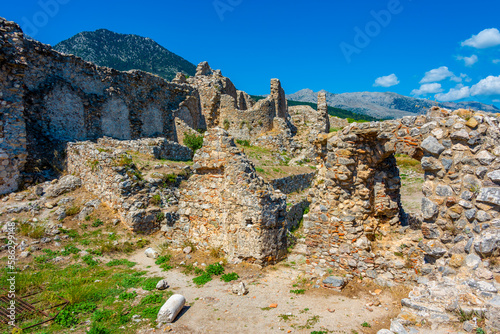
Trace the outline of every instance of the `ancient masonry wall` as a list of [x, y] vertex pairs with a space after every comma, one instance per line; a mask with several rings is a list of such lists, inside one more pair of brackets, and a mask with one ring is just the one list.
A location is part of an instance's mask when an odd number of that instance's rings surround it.
[[283, 194], [289, 194], [295, 192], [299, 192], [311, 187], [313, 181], [316, 176], [317, 172], [308, 173], [302, 174], [292, 175], [282, 178], [274, 179], [270, 182], [274, 189], [280, 190]]
[[107, 137], [97, 139], [98, 145], [108, 148], [120, 149], [128, 151], [129, 150], [147, 155], [154, 159], [162, 159], [180, 161], [188, 161], [192, 159], [193, 153], [191, 149], [176, 142], [173, 142], [164, 138], [146, 138], [135, 140], [117, 140]]
[[23, 44], [23, 36], [16, 25], [4, 20], [0, 17], [0, 68], [1, 72], [0, 79], [0, 188], [0, 194], [8, 193], [17, 189], [20, 176], [20, 170], [22, 170], [26, 160], [26, 127], [23, 115], [24, 108], [23, 103], [23, 97], [24, 93], [23, 84], [23, 80], [27, 65], [22, 55], [24, 51]]
[[422, 211], [424, 220], [422, 231], [425, 238], [419, 245], [425, 251], [427, 262], [433, 263], [436, 259], [454, 257], [463, 259], [463, 253], [476, 253], [484, 258], [494, 255], [498, 256], [500, 247], [500, 154], [500, 132], [498, 118], [489, 115], [460, 110], [451, 116], [433, 118], [426, 125], [430, 130], [421, 144], [425, 154], [421, 161], [425, 174], [425, 181], [422, 189], [425, 196], [422, 201]]
[[[72, 55], [64, 55], [53, 50], [50, 46], [31, 40], [24, 39], [22, 32], [17, 24], [1, 19], [0, 24], [0, 39], [3, 44], [1, 50], [2, 68], [1, 85], [2, 112], [2, 157], [8, 156], [7, 172], [7, 176], [3, 177], [0, 171], [3, 192], [14, 190], [16, 175], [22, 168], [25, 155], [23, 145], [27, 147], [29, 167], [36, 167], [53, 164], [57, 160], [54, 151], [62, 151], [64, 143], [71, 141], [92, 140], [105, 136], [121, 139], [131, 139], [161, 136], [173, 141], [177, 141], [174, 118], [182, 119], [189, 127], [198, 128], [204, 121], [200, 111], [199, 95], [196, 89], [188, 85], [168, 82], [154, 75], [139, 71], [120, 72], [109, 68], [99, 67]], [[25, 118], [26, 126], [22, 123]]]
[[353, 124], [328, 140], [328, 154], [317, 178], [315, 186], [308, 192], [311, 203], [310, 212], [304, 216], [305, 240], [309, 260], [320, 268], [338, 268], [375, 278], [390, 269], [397, 279], [402, 279], [406, 276], [394, 269], [394, 265], [384, 259], [381, 254], [372, 252], [371, 243], [377, 233], [399, 223], [400, 219], [400, 179], [394, 156], [394, 143], [390, 141], [390, 129], [383, 123], [367, 123], [363, 124]]
[[[126, 150], [117, 148], [116, 142], [105, 139], [97, 143], [87, 142], [69, 143], [66, 150], [67, 162], [67, 172], [79, 177], [86, 189], [96, 195], [111, 208], [115, 209], [125, 226], [135, 232], [152, 233], [169, 224], [172, 225], [175, 220], [175, 208], [173, 204], [177, 202], [177, 195], [175, 189], [166, 185], [162, 175], [153, 174], [150, 178], [144, 179], [126, 151], [140, 148], [137, 152], [141, 152], [140, 147], [145, 144], [143, 139], [135, 144], [131, 141], [126, 141], [124, 146], [128, 146]], [[159, 141], [158, 146], [152, 146], [152, 151], [159, 151], [163, 143]], [[161, 204], [156, 201], [152, 203], [151, 199], [155, 194], [159, 196]]]
[[286, 196], [276, 191], [260, 177], [256, 174], [255, 167], [236, 146], [227, 132], [219, 128], [207, 130], [202, 148], [196, 152], [194, 159], [194, 172], [181, 192], [179, 207], [180, 224], [189, 226], [190, 240], [201, 247], [221, 247], [231, 260], [244, 260], [261, 264], [273, 263], [286, 255], [286, 231], [285, 227], [286, 209]]

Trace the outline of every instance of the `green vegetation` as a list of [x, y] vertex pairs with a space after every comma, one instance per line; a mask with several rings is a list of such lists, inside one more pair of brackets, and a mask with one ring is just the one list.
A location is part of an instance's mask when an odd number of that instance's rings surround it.
[[232, 273], [224, 274], [221, 276], [221, 280], [223, 280], [225, 282], [229, 282], [235, 280], [236, 280], [240, 277], [239, 276], [237, 273], [233, 272]]
[[294, 290], [290, 290], [290, 293], [297, 294], [305, 294], [305, 289], [298, 289]]
[[163, 270], [163, 271], [167, 271], [173, 268], [169, 263], [171, 259], [171, 255], [169, 254], [165, 255], [163, 255], [159, 257], [158, 258], [155, 262], [155, 264], [159, 265]]
[[241, 140], [237, 139], [236, 142], [238, 144], [242, 146], [249, 147], [250, 147], [250, 141], [248, 140]]
[[185, 145], [193, 150], [193, 152], [197, 152], [195, 151], [202, 147], [203, 143], [203, 135], [199, 135], [192, 133], [185, 132], [184, 135], [183, 141], [184, 145]]
[[39, 239], [43, 237], [45, 233], [45, 226], [39, 223], [35, 224], [36, 223], [22, 222], [20, 223], [19, 223], [17, 228], [20, 235], [29, 237], [35, 239]]
[[364, 321], [361, 325], [362, 327], [371, 328], [371, 325], [369, 323], [365, 322]]

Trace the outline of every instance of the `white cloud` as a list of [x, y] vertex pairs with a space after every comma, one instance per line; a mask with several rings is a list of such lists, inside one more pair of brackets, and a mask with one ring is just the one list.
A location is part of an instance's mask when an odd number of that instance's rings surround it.
[[476, 48], [481, 49], [492, 47], [500, 44], [500, 31], [495, 28], [489, 28], [491, 29], [486, 29], [482, 31], [477, 35], [473, 35], [473, 36], [460, 44], [463, 46], [468, 46]]
[[476, 84], [472, 86], [470, 91], [472, 96], [481, 95], [500, 95], [500, 75], [496, 77], [494, 76], [488, 76], [487, 78], [483, 79]]
[[466, 81], [467, 82], [471, 82], [472, 80], [467, 74], [461, 73], [460, 76], [460, 78]]
[[458, 61], [459, 60], [463, 60], [465, 64], [465, 66], [471, 66], [477, 62], [478, 60], [478, 59], [477, 55], [472, 55], [471, 57], [457, 56]]
[[492, 100], [492, 102], [499, 103], [500, 101], [500, 99], [496, 99]]
[[427, 94], [436, 93], [442, 92], [442, 88], [441, 84], [437, 83], [431, 83], [429, 84], [422, 84], [419, 89], [416, 89], [412, 90], [411, 95], [423, 95]]
[[470, 87], [466, 86], [464, 87], [458, 87], [454, 89], [453, 88], [447, 93], [441, 94], [437, 94], [436, 93], [435, 98], [440, 101], [453, 101], [458, 100], [469, 97], [470, 95]]
[[449, 71], [448, 67], [444, 66], [439, 67], [439, 68], [426, 72], [424, 77], [420, 82], [420, 84], [428, 83], [433, 82], [438, 82], [450, 77], [452, 78], [456, 78], [453, 72]]
[[496, 64], [500, 63], [500, 59], [495, 59], [492, 61], [495, 65]]
[[376, 86], [385, 87], [389, 87], [394, 86], [400, 83], [400, 82], [395, 74], [391, 74], [387, 76], [383, 76], [376, 79], [374, 85], [372, 86], [378, 87]]

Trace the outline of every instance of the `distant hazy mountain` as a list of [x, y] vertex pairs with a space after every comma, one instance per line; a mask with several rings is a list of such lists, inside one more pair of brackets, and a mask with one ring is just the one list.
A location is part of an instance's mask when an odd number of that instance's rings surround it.
[[[366, 92], [362, 92], [335, 94], [326, 92], [327, 102], [329, 106], [344, 109], [378, 118], [398, 118], [409, 115], [413, 115], [423, 113], [425, 109], [436, 105], [453, 110], [461, 108], [477, 110], [481, 110], [489, 112], [500, 112], [500, 109], [492, 105], [488, 105], [477, 102], [437, 102], [429, 100], [409, 97], [394, 93]], [[309, 89], [303, 89], [293, 94], [287, 95], [287, 99], [297, 101], [317, 103], [317, 93]]]
[[179, 56], [171, 52], [151, 39], [135, 35], [123, 34], [117, 33], [104, 29], [100, 29], [92, 32], [82, 32], [54, 46], [57, 51], [68, 54], [73, 54], [100, 66], [105, 66], [124, 71], [136, 69], [155, 74], [171, 81], [175, 76], [177, 72], [182, 72], [189, 75], [194, 75], [196, 71], [196, 66]]

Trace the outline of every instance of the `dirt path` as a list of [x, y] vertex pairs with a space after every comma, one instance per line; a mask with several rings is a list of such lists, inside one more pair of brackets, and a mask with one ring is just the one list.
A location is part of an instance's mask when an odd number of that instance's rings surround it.
[[[303, 296], [294, 294], [289, 291], [298, 288], [293, 286], [301, 272], [300, 268], [294, 268], [280, 265], [269, 269], [246, 270], [246, 274], [240, 274], [238, 268], [234, 269], [241, 277], [238, 281], [244, 281], [250, 292], [244, 296], [237, 296], [231, 292], [232, 283], [226, 283], [216, 278], [199, 289], [192, 282], [192, 276], [186, 276], [177, 268], [164, 273], [155, 263], [153, 259], [147, 258], [141, 251], [132, 255], [129, 260], [138, 263], [135, 269], [147, 271], [152, 275], [166, 278], [172, 290], [185, 296], [189, 305], [171, 326], [173, 333], [307, 333], [320, 330], [336, 333], [374, 333], [381, 328], [388, 328], [390, 316], [394, 317], [397, 313], [398, 306], [385, 291], [375, 297], [368, 294], [350, 298], [340, 293], [324, 288], [308, 288]], [[378, 299], [382, 302], [380, 306], [370, 306], [371, 312], [366, 305]], [[272, 304], [277, 304], [277, 308], [268, 308]], [[372, 327], [361, 327], [365, 322]]]

